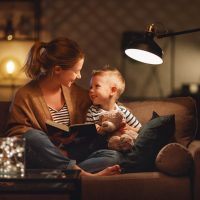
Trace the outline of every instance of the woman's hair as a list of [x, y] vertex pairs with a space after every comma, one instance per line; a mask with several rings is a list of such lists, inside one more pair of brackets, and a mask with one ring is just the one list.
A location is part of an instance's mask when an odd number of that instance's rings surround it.
[[116, 98], [118, 99], [124, 91], [125, 89], [125, 82], [124, 78], [120, 72], [117, 68], [111, 67], [109, 65], [105, 65], [102, 69], [94, 70], [93, 69], [92, 75], [93, 77], [98, 75], [102, 76], [106, 75], [109, 80], [110, 81], [116, 86], [117, 90], [117, 96]]
[[80, 59], [84, 58], [84, 55], [78, 44], [74, 41], [67, 38], [58, 38], [47, 43], [43, 42], [36, 42], [32, 47], [29, 52], [27, 59], [27, 60], [24, 66], [24, 70], [27, 76], [32, 79], [36, 79], [42, 74], [46, 74], [50, 73], [53, 67], [57, 65], [61, 67], [63, 68], [61, 69], [68, 69], [74, 66]]

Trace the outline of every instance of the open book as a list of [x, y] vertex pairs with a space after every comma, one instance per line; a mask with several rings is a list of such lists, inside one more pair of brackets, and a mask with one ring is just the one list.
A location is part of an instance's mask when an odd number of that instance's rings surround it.
[[46, 123], [48, 134], [49, 135], [58, 134], [63, 137], [67, 137], [71, 135], [72, 134], [76, 133], [78, 137], [88, 137], [93, 136], [98, 133], [97, 132], [95, 124], [91, 123], [81, 124], [75, 124], [68, 126], [49, 120], [47, 120]]

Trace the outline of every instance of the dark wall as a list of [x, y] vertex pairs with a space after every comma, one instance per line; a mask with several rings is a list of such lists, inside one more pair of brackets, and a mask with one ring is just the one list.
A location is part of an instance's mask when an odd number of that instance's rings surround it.
[[[147, 97], [155, 97], [166, 96], [171, 93], [171, 74], [170, 39], [166, 38], [158, 41], [165, 52], [164, 58], [165, 60], [163, 65], [153, 69], [144, 64], [137, 63], [126, 58], [122, 52], [121, 47], [122, 36], [124, 32], [131, 31], [144, 31], [147, 25], [152, 23], [156, 23], [161, 31], [167, 30], [174, 31], [179, 31], [191, 28], [195, 28], [199, 26], [200, 22], [199, 12], [200, 2], [196, 0], [192, 1], [186, 0], [167, 1], [159, 0], [148, 1], [142, 0], [128, 0], [124, 1], [120, 0], [89, 0], [85, 1], [81, 0], [72, 1], [68, 0], [60, 0], [56, 1], [46, 0], [41, 1], [42, 11], [42, 26], [41, 39], [46, 40], [60, 36], [66, 36], [75, 39], [81, 45], [85, 52], [86, 56], [85, 64], [82, 73], [82, 80], [78, 82], [85, 87], [88, 87], [91, 69], [98, 68], [106, 64], [109, 64], [118, 67], [125, 76], [127, 84], [125, 95], [132, 97], [138, 96]], [[193, 49], [198, 53], [199, 49], [200, 39], [199, 34], [195, 34], [188, 36], [182, 36], [176, 41], [175, 82], [175, 87], [180, 87], [183, 82], [200, 81], [200, 69], [198, 65], [200, 61], [199, 56], [194, 57]], [[191, 56], [183, 53], [189, 52], [193, 55], [191, 63]], [[190, 73], [188, 73], [188, 64], [190, 68]]]

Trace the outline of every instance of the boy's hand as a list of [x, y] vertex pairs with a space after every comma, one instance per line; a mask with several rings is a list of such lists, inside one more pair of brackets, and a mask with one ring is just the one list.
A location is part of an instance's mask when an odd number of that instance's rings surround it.
[[105, 134], [104, 130], [103, 132], [103, 127], [97, 124], [95, 124], [97, 131], [97, 133], [101, 135]]
[[135, 131], [133, 132], [138, 132], [139, 130], [139, 128], [135, 128], [131, 126], [126, 123], [126, 125], [121, 128], [120, 131], [124, 132], [128, 130]]

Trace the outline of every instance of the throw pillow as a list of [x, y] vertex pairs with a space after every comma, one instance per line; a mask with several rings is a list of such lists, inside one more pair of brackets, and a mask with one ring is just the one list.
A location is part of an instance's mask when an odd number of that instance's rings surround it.
[[182, 145], [178, 143], [170, 143], [162, 148], [158, 154], [155, 161], [156, 165], [157, 168], [162, 172], [166, 173], [170, 175], [179, 176], [187, 174], [191, 168], [193, 160], [192, 157], [191, 153], [189, 152], [187, 148]]
[[157, 155], [161, 148], [167, 144], [174, 134], [175, 128], [175, 115], [160, 116], [155, 112], [153, 112], [151, 120], [144, 125], [139, 132], [139, 134], [135, 142], [133, 149], [129, 152], [125, 154], [121, 164], [123, 174], [124, 173], [130, 172], [145, 171], [151, 171], [155, 169], [155, 159]]

